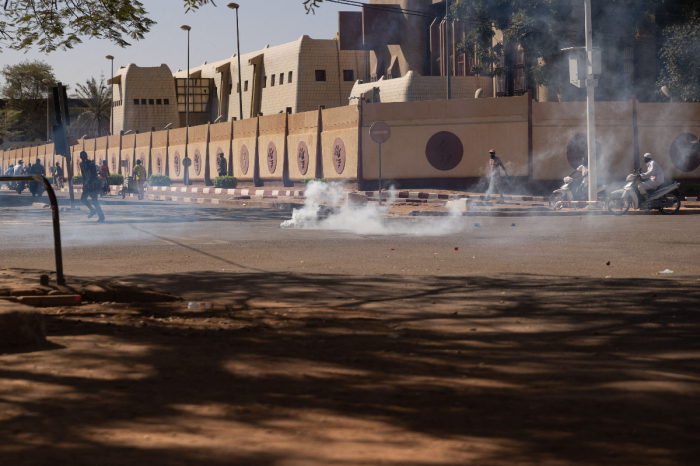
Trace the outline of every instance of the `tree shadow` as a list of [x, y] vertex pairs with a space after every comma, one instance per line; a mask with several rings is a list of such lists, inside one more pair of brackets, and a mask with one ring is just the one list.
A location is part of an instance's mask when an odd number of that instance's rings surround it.
[[[305, 413], [326, 413], [371, 424], [377, 437], [355, 443], [368, 451], [414, 449], [413, 438], [427, 439], [469, 459], [468, 449], [475, 448], [475, 464], [692, 464], [700, 453], [696, 436], [700, 411], [700, 343], [697, 338], [699, 290], [694, 282], [677, 280], [607, 280], [526, 275], [487, 277], [419, 277], [207, 272], [194, 274], [134, 275], [122, 279], [195, 299], [207, 298], [223, 306], [209, 311], [188, 310], [181, 307], [140, 305], [114, 311], [114, 315], [130, 314], [119, 322], [106, 322], [88, 305], [67, 318], [48, 315], [53, 338], [65, 343], [69, 366], [55, 374], [30, 370], [16, 358], [0, 367], [1, 380], [64, 387], [71, 395], [11, 401], [24, 412], [43, 415], [39, 426], [32, 417], [18, 416], [0, 422], [0, 453], [12, 464], [40, 464], [53, 458], [89, 465], [83, 458], [102, 457], [102, 464], [121, 464], [136, 457], [143, 464], [281, 464], [291, 460], [306, 464], [362, 464], [351, 452], [346, 462], [315, 456], [306, 449], [316, 441], [333, 442], [333, 425], [314, 430], [314, 439], [299, 438], [295, 449], [260, 445], [227, 457], [221, 449], [137, 446], [96, 440], [94, 432], [124, 425], [185, 436], [191, 427], [182, 423], [185, 407], [218, 407], [217, 414], [207, 416], [237, 432], [292, 434], [294, 422], [304, 425]], [[111, 378], [88, 378], [74, 367], [111, 367]], [[389, 464], [464, 464], [466, 462], [436, 460], [385, 461]], [[108, 351], [113, 340], [129, 351]], [[0, 403], [8, 403], [7, 391], [1, 391]], [[16, 432], [33, 432], [26, 439]]]

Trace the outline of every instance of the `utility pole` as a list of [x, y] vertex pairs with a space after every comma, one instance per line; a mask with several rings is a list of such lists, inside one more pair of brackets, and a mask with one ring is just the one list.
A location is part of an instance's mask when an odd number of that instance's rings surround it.
[[446, 54], [446, 63], [447, 85], [447, 100], [451, 100], [451, 88], [450, 49], [450, 27], [449, 0], [445, 0], [446, 6], [445, 24], [446, 32], [446, 44], [445, 48]]
[[113, 63], [114, 57], [108, 54], [105, 58], [111, 61], [111, 87], [112, 101], [110, 102], [111, 106], [110, 117], [110, 135], [114, 135], [114, 122], [113, 118], [114, 106], [114, 95], [113, 91], [114, 87], [114, 76]]
[[591, 0], [584, 0], [585, 18], [585, 26], [586, 76], [587, 102], [587, 129], [588, 151], [588, 197], [589, 201], [597, 201], [597, 149], [595, 131], [595, 98], [594, 91], [597, 84], [594, 73], [594, 63], [596, 60], [593, 49], [591, 7]]

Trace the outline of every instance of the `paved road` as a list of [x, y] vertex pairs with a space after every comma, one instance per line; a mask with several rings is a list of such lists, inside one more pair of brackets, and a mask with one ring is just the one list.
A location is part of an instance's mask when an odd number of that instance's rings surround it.
[[[369, 215], [353, 214], [323, 222], [306, 224], [306, 228], [280, 228], [280, 223], [290, 218], [290, 212], [242, 207], [224, 207], [154, 202], [144, 206], [106, 202], [107, 223], [100, 224], [86, 218], [86, 212], [62, 213], [62, 230], [66, 273], [76, 275], [103, 275], [120, 276], [138, 273], [176, 273], [201, 271], [338, 273], [357, 275], [386, 274], [411, 275], [488, 275], [502, 273], [601, 277], [651, 277], [666, 269], [674, 270], [673, 277], [700, 277], [700, 242], [698, 238], [699, 216], [566, 217], [429, 219], [417, 218], [382, 220]], [[2, 267], [53, 268], [52, 241], [49, 210], [31, 206], [31, 198], [4, 192], [0, 194], [0, 254]]]

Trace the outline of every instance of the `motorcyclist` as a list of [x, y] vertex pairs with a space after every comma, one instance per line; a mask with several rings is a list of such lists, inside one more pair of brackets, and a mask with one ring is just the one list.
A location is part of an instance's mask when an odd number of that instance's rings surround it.
[[[41, 163], [40, 158], [36, 158], [36, 163], [31, 166], [29, 170], [29, 174], [34, 175], [45, 176], [45, 169]], [[30, 191], [33, 196], [41, 193], [41, 183], [32, 180], [29, 184]]]
[[575, 198], [578, 198], [581, 194], [585, 194], [585, 189], [584, 189], [587, 185], [588, 165], [588, 161], [587, 157], [583, 157], [581, 161], [581, 165], [567, 176], [573, 178], [574, 181], [570, 184], [570, 188]]
[[17, 164], [14, 168], [14, 176], [20, 176], [24, 174], [24, 164], [23, 160], [19, 160]]
[[651, 152], [644, 155], [644, 161], [647, 165], [647, 171], [641, 174], [641, 177], [644, 181], [637, 186], [639, 191], [646, 199], [648, 196], [648, 190], [654, 190], [664, 183], [664, 177], [662, 167], [653, 160]]

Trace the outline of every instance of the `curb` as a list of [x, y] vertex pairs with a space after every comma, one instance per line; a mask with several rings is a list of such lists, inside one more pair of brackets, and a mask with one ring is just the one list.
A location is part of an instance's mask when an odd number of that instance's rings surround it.
[[[607, 211], [581, 211], [577, 212], [547, 211], [526, 211], [524, 212], [463, 212], [460, 216], [467, 217], [548, 217], [603, 216], [615, 216]], [[447, 212], [435, 212], [413, 211], [408, 214], [409, 217], [447, 217], [451, 214]], [[645, 215], [654, 214], [664, 215], [654, 211], [629, 211], [626, 215]], [[700, 215], [700, 211], [685, 210], [681, 210], [674, 215]]]

